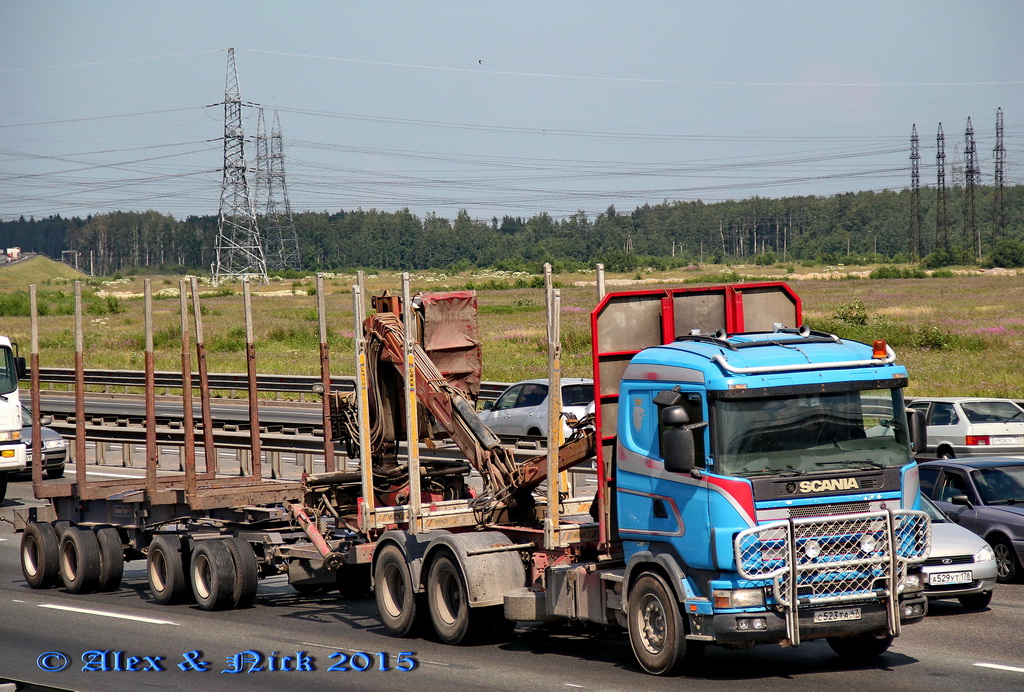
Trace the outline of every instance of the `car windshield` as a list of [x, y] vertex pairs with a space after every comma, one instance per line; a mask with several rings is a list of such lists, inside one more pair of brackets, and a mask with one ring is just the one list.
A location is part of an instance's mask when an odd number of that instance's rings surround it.
[[1000, 423], [1012, 421], [1024, 422], [1024, 410], [1009, 401], [973, 401], [961, 403], [961, 407], [970, 422], [975, 424], [986, 423]]
[[898, 467], [907, 464], [911, 457], [910, 444], [901, 389], [795, 394], [786, 396], [717, 399], [713, 402], [715, 470], [720, 474], [744, 476], [773, 475], [798, 475], [829, 470]]
[[973, 470], [971, 476], [983, 502], [988, 505], [1024, 503], [1024, 466], [1006, 466], [980, 469]]
[[946, 515], [926, 496], [922, 494], [920, 498], [923, 511], [927, 514], [933, 523], [944, 523], [949, 521]]

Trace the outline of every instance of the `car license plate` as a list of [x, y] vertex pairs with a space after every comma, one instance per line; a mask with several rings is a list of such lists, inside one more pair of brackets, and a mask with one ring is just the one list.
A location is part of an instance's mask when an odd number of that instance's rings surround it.
[[814, 623], [824, 623], [853, 620], [857, 620], [861, 619], [861, 607], [852, 608], [834, 609], [815, 612], [813, 617]]
[[1019, 445], [1024, 444], [1024, 436], [997, 436], [991, 438], [991, 444], [1012, 445]]
[[934, 585], [958, 584], [971, 583], [973, 580], [973, 573], [970, 571], [962, 571], [960, 572], [945, 572], [933, 573], [929, 575], [929, 584]]

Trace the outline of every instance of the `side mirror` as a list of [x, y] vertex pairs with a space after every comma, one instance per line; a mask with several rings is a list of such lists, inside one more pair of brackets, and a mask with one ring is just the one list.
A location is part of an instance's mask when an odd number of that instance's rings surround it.
[[693, 433], [687, 426], [690, 418], [682, 406], [670, 406], [663, 409], [661, 413], [661, 423], [663, 430], [661, 439], [663, 456], [666, 471], [677, 473], [689, 473], [695, 468], [695, 453]]
[[40, 425], [42, 426], [46, 426], [51, 425], [53, 421], [52, 416], [43, 416], [40, 420]]
[[494, 408], [494, 404], [495, 402], [491, 400], [488, 400], [483, 402], [482, 409], [484, 411], [492, 410]]
[[15, 367], [18, 379], [21, 380], [26, 377], [27, 370], [26, 361], [24, 357], [19, 356], [15, 358]]
[[927, 427], [925, 423], [924, 412], [920, 410], [907, 408], [906, 412], [908, 419], [910, 439], [913, 446], [913, 451], [915, 456], [921, 455], [925, 452], [927, 445]]
[[955, 505], [959, 505], [974, 509], [974, 505], [966, 495], [961, 494], [950, 497], [950, 502]]

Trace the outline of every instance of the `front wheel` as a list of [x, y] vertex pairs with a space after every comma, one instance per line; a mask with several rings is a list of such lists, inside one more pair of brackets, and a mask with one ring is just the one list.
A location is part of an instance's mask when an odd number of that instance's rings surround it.
[[992, 599], [993, 595], [992, 591], [959, 596], [958, 600], [964, 609], [971, 610], [982, 610], [988, 607]]
[[685, 629], [676, 598], [662, 578], [654, 573], [646, 573], [637, 580], [628, 596], [628, 630], [630, 643], [637, 660], [644, 670], [654, 675], [667, 675], [677, 670], [685, 663], [698, 659], [704, 651], [700, 642], [688, 642], [685, 638]]
[[883, 632], [867, 632], [855, 635], [843, 637], [828, 637], [827, 642], [834, 652], [846, 661], [852, 663], [864, 663], [876, 658], [887, 651], [892, 643], [893, 637]]
[[1017, 561], [1014, 549], [1010, 541], [1005, 538], [999, 537], [992, 541], [991, 545], [997, 562], [997, 580], [1001, 583], [1006, 583], [1015, 581], [1018, 575], [1018, 568]]
[[6, 496], [8, 485], [8, 474], [5, 472], [0, 472], [0, 503], [3, 502]]

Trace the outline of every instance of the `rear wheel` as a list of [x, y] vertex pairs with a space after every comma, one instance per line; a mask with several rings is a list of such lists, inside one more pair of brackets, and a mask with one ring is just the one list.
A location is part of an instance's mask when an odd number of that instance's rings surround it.
[[174, 534], [157, 534], [151, 541], [147, 557], [147, 573], [150, 589], [155, 601], [163, 606], [182, 601], [188, 592], [189, 588], [183, 563], [181, 540]]
[[952, 459], [956, 457], [952, 449], [948, 447], [942, 447], [937, 450], [937, 457], [940, 459]]
[[844, 637], [828, 637], [827, 642], [834, 652], [846, 661], [852, 663], [864, 663], [876, 658], [887, 651], [892, 643], [893, 637], [884, 632], [867, 632], [856, 635]]
[[58, 479], [63, 477], [65, 473], [65, 465], [66, 464], [62, 463], [59, 465], [51, 467], [46, 470], [46, 474], [47, 478], [52, 479]]
[[123, 577], [124, 561], [124, 553], [120, 534], [115, 527], [102, 527], [95, 530], [100, 553], [100, 563], [98, 587], [98, 591], [114, 591], [119, 587]]
[[704, 648], [700, 642], [688, 642], [685, 638], [685, 629], [676, 598], [662, 578], [652, 573], [646, 573], [639, 577], [629, 594], [628, 601], [628, 630], [631, 646], [638, 661], [646, 672], [657, 675], [670, 674], [682, 665], [699, 659], [703, 653]]
[[415, 592], [410, 570], [403, 553], [396, 545], [389, 543], [380, 550], [375, 565], [375, 595], [379, 616], [387, 633], [396, 637], [409, 637], [417, 627], [420, 613], [421, 599]]
[[993, 595], [992, 591], [960, 596], [959, 595], [958, 600], [965, 609], [972, 610], [982, 610], [988, 607], [992, 599]]
[[92, 531], [73, 526], [65, 531], [60, 543], [60, 556], [59, 560], [61, 580], [69, 593], [87, 593], [98, 589], [100, 578], [100, 550], [96, 535]]
[[250, 544], [244, 539], [237, 537], [228, 537], [223, 541], [231, 554], [235, 572], [234, 586], [232, 592], [232, 608], [247, 608], [252, 606], [258, 591], [258, 566], [255, 554]]
[[991, 545], [996, 558], [997, 566], [997, 577], [998, 581], [1003, 583], [1016, 581], [1019, 573], [1019, 568], [1014, 549], [1009, 540], [1002, 536], [998, 536], [991, 540]]
[[236, 575], [231, 551], [223, 541], [216, 539], [198, 541], [192, 554], [190, 574], [193, 594], [200, 609], [209, 611], [227, 608], [232, 606]]
[[21, 538], [21, 565], [23, 574], [27, 583], [34, 589], [45, 589], [56, 585], [59, 580], [59, 541], [53, 528], [49, 523], [31, 522], [26, 527]]
[[497, 624], [496, 618], [501, 616], [500, 609], [489, 608], [471, 608], [467, 585], [455, 559], [448, 555], [441, 555], [432, 562], [428, 574], [427, 589], [429, 610], [434, 629], [442, 642], [451, 645], [457, 645], [494, 634]]
[[336, 580], [337, 587], [343, 598], [350, 600], [358, 600], [367, 598], [372, 590], [370, 564], [344, 564], [338, 569]]

